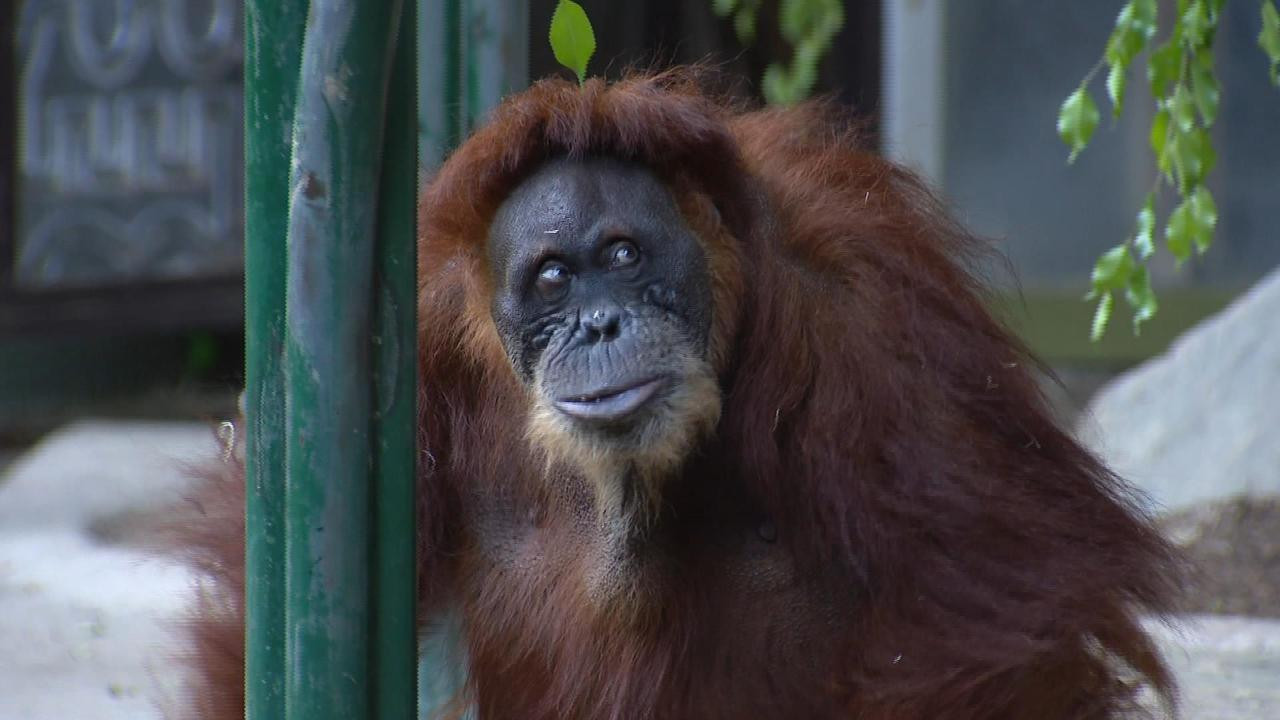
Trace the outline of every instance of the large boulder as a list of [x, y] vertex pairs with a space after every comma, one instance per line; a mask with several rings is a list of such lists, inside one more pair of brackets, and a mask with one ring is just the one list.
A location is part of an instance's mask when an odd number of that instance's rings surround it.
[[1164, 354], [1123, 375], [1099, 392], [1082, 418], [1079, 434], [1116, 470], [1146, 493], [1157, 511], [1178, 512], [1234, 497], [1264, 498], [1280, 496], [1280, 272], [1272, 272], [1228, 308], [1187, 332]]
[[0, 474], [0, 718], [95, 718], [105, 720], [159, 720], [172, 715], [165, 710], [181, 703], [181, 649], [174, 645], [174, 633], [187, 613], [196, 579], [188, 569], [158, 556], [146, 531], [164, 520], [163, 509], [180, 500], [192, 474], [187, 469], [217, 458], [220, 450], [212, 427], [197, 423], [82, 421], [54, 432]]

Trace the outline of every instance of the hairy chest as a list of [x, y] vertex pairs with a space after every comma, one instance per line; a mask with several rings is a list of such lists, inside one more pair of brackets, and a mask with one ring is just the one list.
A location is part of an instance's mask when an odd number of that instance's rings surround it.
[[523, 503], [493, 501], [474, 508], [473, 531], [461, 556], [459, 591], [476, 706], [482, 718], [737, 717], [825, 717], [834, 714], [840, 693], [836, 681], [850, 651], [845, 642], [857, 609], [856, 590], [838, 579], [802, 570], [770, 519], [731, 503], [719, 508], [700, 506], [661, 520], [645, 536], [618, 543], [590, 512], [552, 512]]

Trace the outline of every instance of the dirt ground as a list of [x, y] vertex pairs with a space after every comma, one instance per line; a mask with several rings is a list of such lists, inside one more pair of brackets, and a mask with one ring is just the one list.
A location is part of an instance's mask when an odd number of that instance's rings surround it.
[[1193, 566], [1193, 574], [1189, 581], [1185, 604], [1188, 612], [1280, 618], [1280, 498], [1246, 500], [1242, 498], [1176, 513], [1161, 521], [1171, 538], [1185, 549]]

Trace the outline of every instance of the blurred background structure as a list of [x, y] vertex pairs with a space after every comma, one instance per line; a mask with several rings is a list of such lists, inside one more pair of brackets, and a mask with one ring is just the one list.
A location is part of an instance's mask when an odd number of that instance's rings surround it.
[[[0, 64], [0, 415], [0, 433], [20, 435], [97, 406], [145, 411], [137, 399], [176, 389], [198, 406], [211, 387], [234, 387], [240, 359], [242, 207], [242, 22], [240, 4], [229, 0], [26, 0], [3, 7]], [[1151, 184], [1150, 158], [1145, 139], [1151, 103], [1142, 82], [1131, 88], [1130, 111], [1112, 128], [1105, 121], [1093, 148], [1070, 167], [1052, 126], [1057, 105], [1105, 43], [1116, 8], [1110, 2], [1032, 5], [1004, 0], [978, 0], [958, 6], [913, 0], [900, 2], [846, 2], [843, 28], [819, 67], [817, 90], [853, 108], [866, 120], [870, 141], [920, 171], [947, 195], [963, 222], [994, 241], [1011, 263], [1014, 273], [992, 272], [1009, 300], [1009, 317], [1034, 347], [1062, 372], [1078, 406], [1100, 380], [1164, 349], [1178, 333], [1212, 312], [1280, 262], [1280, 249], [1266, 215], [1276, 202], [1280, 114], [1255, 47], [1256, 15], [1249, 3], [1228, 3], [1218, 42], [1224, 101], [1214, 134], [1220, 160], [1210, 180], [1220, 208], [1218, 242], [1210, 253], [1176, 272], [1171, 261], [1155, 269], [1163, 308], [1139, 337], [1119, 326], [1097, 345], [1086, 340], [1090, 307], [1080, 301], [1093, 260], [1131, 231], [1133, 211]], [[422, 67], [420, 100], [425, 172], [506, 93], [559, 70], [543, 37], [554, 0], [429, 0], [420, 19], [422, 42], [462, 44], [461, 68]], [[600, 40], [596, 71], [615, 77], [626, 69], [689, 62], [716, 63], [743, 93], [755, 92], [767, 64], [790, 56], [765, 6], [756, 41], [746, 48], [708, 2], [658, 1], [641, 3], [586, 3]], [[459, 32], [431, 18], [451, 17]], [[437, 101], [453, 89], [454, 106]]]
[[[242, 6], [237, 0], [22, 0], [0, 4], [0, 494], [6, 466], [47, 432], [82, 416], [215, 422], [233, 416], [243, 369]], [[1152, 103], [1144, 82], [1131, 82], [1128, 110], [1118, 123], [1105, 118], [1092, 147], [1071, 167], [1053, 126], [1059, 104], [1101, 53], [1121, 2], [1029, 3], [1012, 0], [846, 0], [843, 27], [819, 67], [817, 89], [864, 116], [869, 143], [919, 171], [947, 197], [962, 222], [993, 241], [1012, 266], [990, 268], [1000, 310], [1064, 382], [1049, 390], [1070, 422], [1103, 382], [1163, 352], [1187, 329], [1221, 309], [1280, 264], [1280, 140], [1280, 103], [1257, 48], [1257, 2], [1227, 2], [1216, 45], [1224, 100], [1213, 135], [1219, 159], [1209, 181], [1219, 208], [1217, 239], [1210, 253], [1175, 270], [1172, 261], [1152, 267], [1162, 310], [1136, 337], [1120, 312], [1102, 343], [1088, 342], [1091, 306], [1081, 301], [1096, 256], [1132, 232], [1134, 212], [1150, 187], [1153, 172], [1147, 138]], [[419, 119], [424, 174], [507, 93], [560, 69], [544, 37], [555, 0], [421, 0], [420, 43], [459, 45], [460, 65], [420, 67]], [[710, 0], [583, 1], [599, 40], [592, 72], [616, 77], [629, 68], [702, 61], [719, 67], [739, 92], [757, 94], [764, 67], [791, 54], [777, 29], [776, 3], [765, 2], [755, 42], [745, 47]], [[1210, 534], [1222, 557], [1240, 541], [1254, 554], [1239, 582], [1260, 584], [1252, 602], [1228, 606], [1232, 611], [1280, 616], [1280, 598], [1267, 595], [1266, 579], [1280, 577], [1280, 540]], [[1101, 406], [1100, 419], [1159, 420], [1160, 405], [1139, 406], [1132, 391], [1122, 403]], [[1164, 387], [1205, 396], [1185, 412], [1206, 413], [1237, 396], [1211, 393], [1192, 377]], [[1252, 337], [1229, 341], [1213, 334], [1196, 362], [1230, 346], [1242, 357], [1253, 354]], [[1274, 315], [1256, 311], [1240, 332], [1276, 336]], [[1120, 454], [1131, 462], [1171, 455], [1156, 442], [1148, 453]], [[1250, 384], [1258, 393], [1274, 387], [1280, 366], [1265, 365], [1272, 384]], [[6, 594], [6, 558], [0, 555], [0, 603]], [[1280, 640], [1267, 667], [1280, 677]], [[1232, 406], [1236, 418], [1264, 417]], [[1266, 432], [1254, 421], [1243, 434]], [[1214, 494], [1187, 492], [1197, 503]], [[1221, 378], [1240, 376], [1228, 365]]]

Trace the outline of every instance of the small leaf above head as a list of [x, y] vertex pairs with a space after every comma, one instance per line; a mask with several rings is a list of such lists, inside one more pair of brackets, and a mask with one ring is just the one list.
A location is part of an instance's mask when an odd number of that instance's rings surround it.
[[596, 48], [596, 41], [591, 24], [583, 8], [572, 0], [560, 0], [553, 13], [550, 25], [549, 40], [555, 57], [558, 62], [575, 73], [582, 84], [585, 80], [587, 66]]

